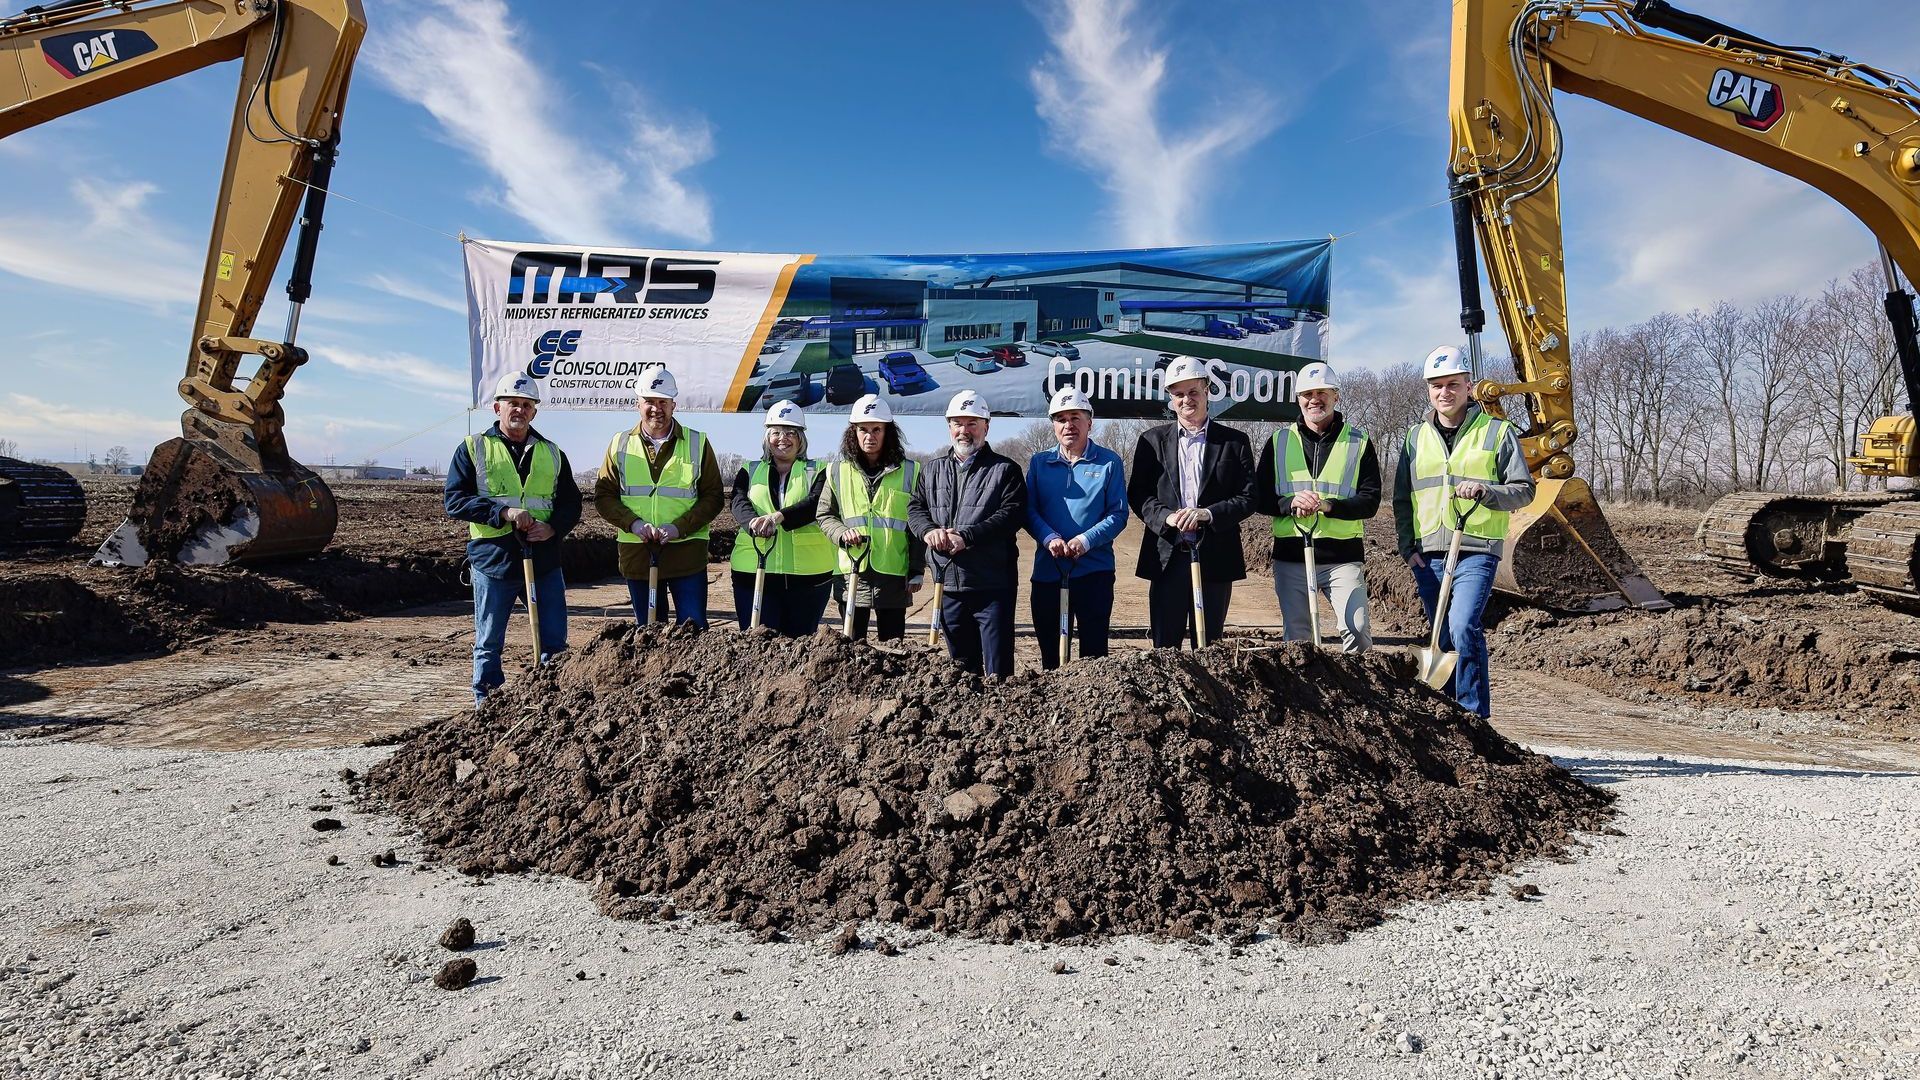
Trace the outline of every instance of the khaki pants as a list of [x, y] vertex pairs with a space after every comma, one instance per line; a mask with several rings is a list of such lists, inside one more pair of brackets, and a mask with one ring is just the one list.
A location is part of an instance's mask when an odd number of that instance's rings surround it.
[[[1372, 645], [1368, 599], [1363, 562], [1347, 562], [1328, 565], [1316, 564], [1317, 590], [1327, 596], [1334, 610], [1343, 652], [1355, 652], [1369, 650]], [[1306, 569], [1304, 563], [1274, 560], [1273, 578], [1276, 595], [1282, 610], [1285, 640], [1310, 640], [1309, 618], [1314, 617], [1306, 592]]]

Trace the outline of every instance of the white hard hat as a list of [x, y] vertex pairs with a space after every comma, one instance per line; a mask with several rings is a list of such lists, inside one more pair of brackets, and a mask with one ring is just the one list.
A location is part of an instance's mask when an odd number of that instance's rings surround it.
[[636, 390], [637, 396], [641, 398], [658, 398], [672, 400], [677, 398], [677, 383], [671, 372], [663, 366], [655, 365], [644, 370]]
[[1313, 363], [1305, 366], [1299, 370], [1294, 383], [1294, 391], [1296, 395], [1312, 390], [1338, 390], [1339, 384], [1333, 369], [1325, 363]]
[[773, 405], [768, 411], [764, 422], [765, 426], [784, 426], [802, 429], [806, 428], [805, 415], [803, 409], [792, 401], [782, 400]]
[[1194, 357], [1181, 355], [1174, 358], [1169, 364], [1162, 378], [1163, 389], [1180, 382], [1196, 379], [1210, 379], [1211, 375], [1205, 363]]
[[1055, 392], [1049, 404], [1048, 411], [1049, 416], [1065, 411], [1081, 410], [1086, 412], [1091, 416], [1094, 408], [1088, 397], [1072, 384], [1060, 388]]
[[1429, 379], [1459, 374], [1472, 375], [1465, 351], [1457, 346], [1448, 345], [1437, 347], [1429, 353], [1422, 367], [1423, 378]]
[[985, 398], [976, 391], [966, 390], [955, 395], [951, 400], [944, 415], [949, 418], [960, 417], [991, 418], [991, 411]]
[[891, 408], [887, 401], [875, 394], [866, 394], [856, 401], [849, 412], [848, 424], [869, 423], [892, 423], [894, 419]]
[[498, 382], [493, 397], [495, 401], [504, 398], [522, 398], [531, 400], [537, 403], [541, 400], [538, 383], [525, 373], [510, 373], [502, 376]]

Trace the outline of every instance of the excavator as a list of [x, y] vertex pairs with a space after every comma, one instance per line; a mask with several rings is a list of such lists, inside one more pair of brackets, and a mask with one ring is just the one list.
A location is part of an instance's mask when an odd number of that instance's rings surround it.
[[[1521, 443], [1539, 486], [1532, 506], [1515, 515], [1496, 587], [1523, 599], [1570, 610], [1671, 607], [1615, 540], [1568, 450], [1576, 439], [1558, 177], [1563, 149], [1555, 92], [1591, 98], [1799, 179], [1839, 201], [1877, 237], [1898, 364], [1909, 412], [1874, 420], [1850, 463], [1864, 477], [1886, 480], [1920, 477], [1920, 438], [1913, 411], [1920, 396], [1920, 342], [1908, 283], [1920, 276], [1920, 87], [1903, 77], [1814, 48], [1783, 46], [1658, 0], [1454, 0], [1450, 87], [1451, 153], [1449, 179], [1465, 330], [1482, 406], [1503, 417], [1502, 397], [1524, 395], [1528, 417]], [[1902, 608], [1920, 601], [1920, 492], [1884, 490], [1811, 495], [1740, 492], [1723, 497], [1707, 513], [1695, 534], [1706, 556], [1745, 576], [1848, 578], [1876, 598]], [[1480, 335], [1484, 327], [1476, 240], [1514, 360], [1515, 380], [1480, 378]]]
[[[180, 394], [188, 406], [182, 417], [182, 436], [155, 447], [136, 488], [127, 520], [104, 543], [93, 561], [138, 566], [155, 557], [197, 565], [314, 555], [329, 543], [338, 521], [335, 500], [323, 481], [288, 455], [281, 401], [288, 381], [308, 357], [294, 342], [311, 280], [351, 69], [367, 25], [360, 0], [63, 0], [0, 18], [0, 138], [221, 61], [241, 59], [239, 86]], [[0, 458], [0, 543], [72, 539], [85, 513], [77, 485], [48, 475], [48, 468]], [[283, 341], [251, 335], [298, 212], [301, 227], [286, 291], [291, 304]], [[259, 358], [251, 376], [240, 374], [248, 357]]]

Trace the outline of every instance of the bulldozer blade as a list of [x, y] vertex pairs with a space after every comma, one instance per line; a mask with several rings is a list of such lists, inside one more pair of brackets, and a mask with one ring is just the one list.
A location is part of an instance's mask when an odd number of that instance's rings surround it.
[[338, 523], [334, 495], [316, 474], [288, 458], [262, 457], [246, 430], [195, 417], [187, 423], [188, 435], [158, 445], [143, 472], [126, 521], [105, 541], [92, 560], [95, 564], [139, 566], [157, 558], [192, 565], [216, 565], [318, 554], [329, 542]]
[[1539, 481], [1531, 505], [1513, 513], [1507, 537], [1508, 549], [1496, 572], [1495, 585], [1501, 591], [1541, 606], [1573, 612], [1596, 612], [1635, 606], [1651, 611], [1667, 611], [1673, 606], [1651, 583], [1614, 536], [1586, 481], [1576, 478]]
[[1458, 658], [1458, 652], [1440, 650], [1424, 647], [1420, 650], [1418, 664], [1418, 676], [1421, 681], [1433, 688], [1444, 692], [1449, 688]]

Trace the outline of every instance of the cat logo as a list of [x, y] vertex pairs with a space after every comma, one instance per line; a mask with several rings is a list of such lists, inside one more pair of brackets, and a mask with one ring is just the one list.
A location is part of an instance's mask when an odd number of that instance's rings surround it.
[[41, 41], [44, 56], [49, 64], [65, 78], [72, 79], [98, 71], [118, 63], [156, 51], [157, 45], [148, 34], [136, 30], [119, 30], [96, 33], [82, 32], [51, 36]]
[[1785, 112], [1784, 98], [1778, 86], [1768, 81], [1722, 68], [1714, 72], [1707, 93], [1708, 104], [1735, 114], [1737, 123], [1752, 130], [1767, 131], [1776, 124]]

